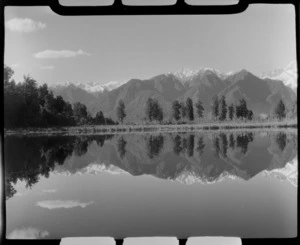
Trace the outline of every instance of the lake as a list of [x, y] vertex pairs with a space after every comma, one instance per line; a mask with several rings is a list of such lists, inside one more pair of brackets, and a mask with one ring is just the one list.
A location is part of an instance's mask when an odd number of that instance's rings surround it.
[[75, 236], [111, 236], [117, 238], [132, 236], [175, 236], [182, 238], [193, 236], [236, 236], [244, 238], [281, 237], [295, 237], [297, 233], [297, 193], [298, 171], [297, 148], [297, 130], [270, 131], [264, 130], [248, 131], [212, 131], [188, 133], [144, 133], [111, 135], [69, 136], [5, 136], [4, 143], [6, 205], [8, 238], [31, 238], [58, 239]]

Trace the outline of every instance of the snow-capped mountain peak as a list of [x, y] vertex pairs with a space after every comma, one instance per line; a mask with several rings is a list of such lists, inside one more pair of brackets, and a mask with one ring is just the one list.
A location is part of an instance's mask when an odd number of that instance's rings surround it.
[[289, 87], [293, 90], [296, 91], [297, 89], [297, 76], [298, 78], [297, 66], [296, 61], [293, 61], [284, 68], [278, 68], [270, 72], [262, 73], [261, 78], [266, 79], [264, 78], [269, 78], [274, 80], [278, 80], [282, 81], [285, 85]]
[[62, 83], [57, 83], [52, 86], [57, 88], [61, 87], [65, 87], [74, 86], [85, 90], [88, 92], [94, 93], [95, 92], [102, 92], [105, 90], [110, 91], [119, 87], [125, 83], [127, 82], [125, 81], [111, 81], [107, 83], [103, 84], [101, 84], [98, 82], [88, 82], [84, 83], [78, 82], [68, 82], [70, 81]]
[[189, 82], [191, 80], [196, 77], [202, 76], [208, 72], [210, 72], [218, 76], [219, 78], [224, 79], [233, 74], [233, 72], [227, 72], [227, 73], [219, 71], [218, 69], [210, 68], [201, 68], [197, 70], [192, 70], [188, 68], [183, 68], [175, 72], [170, 72], [166, 74], [171, 75], [173, 75], [183, 83]]

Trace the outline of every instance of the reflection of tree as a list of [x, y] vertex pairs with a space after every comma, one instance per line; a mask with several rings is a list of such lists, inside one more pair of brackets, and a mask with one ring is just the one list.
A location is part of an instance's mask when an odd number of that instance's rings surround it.
[[248, 150], [248, 144], [253, 141], [253, 133], [251, 132], [243, 134], [238, 134], [236, 138], [237, 147], [240, 147], [241, 148], [241, 152], [244, 154], [246, 154]]
[[214, 137], [213, 140], [213, 146], [216, 158], [221, 156], [226, 158], [227, 156], [228, 147], [229, 147], [233, 150], [236, 146], [237, 147], [241, 148], [241, 153], [246, 154], [248, 150], [248, 144], [253, 141], [253, 133], [237, 134], [236, 139], [232, 133], [230, 134], [220, 133], [220, 134]]
[[228, 145], [227, 135], [223, 133], [221, 133], [219, 137], [220, 137], [220, 140], [222, 144], [221, 152], [223, 157], [227, 157], [227, 153]]
[[113, 138], [113, 135], [96, 135], [98, 136], [93, 136], [92, 139], [94, 139], [96, 142], [98, 146], [103, 147], [104, 143], [106, 140], [111, 140], [109, 139]]
[[16, 191], [12, 185], [12, 183], [11, 182], [6, 180], [5, 185], [5, 192], [6, 200], [7, 200], [15, 195], [13, 194], [16, 194]]
[[81, 156], [85, 154], [86, 154], [88, 146], [88, 144], [87, 140], [81, 139], [82, 138], [78, 138], [75, 140], [74, 147], [74, 152], [76, 156]]
[[173, 141], [173, 152], [177, 155], [179, 155], [180, 154], [182, 150], [181, 141], [181, 136], [177, 135], [176, 135]]
[[219, 158], [220, 150], [220, 140], [218, 136], [215, 136], [213, 139], [213, 146], [215, 154], [215, 156]]
[[55, 164], [62, 165], [73, 153], [78, 156], [86, 153], [89, 144], [93, 141], [100, 142], [98, 141], [104, 142], [104, 140], [112, 138], [111, 134], [104, 136], [92, 136], [83, 138], [79, 138], [74, 136], [50, 137], [21, 137], [11, 136], [5, 137], [4, 144], [5, 180], [6, 199], [12, 197], [15, 193], [12, 183], [16, 184], [18, 180], [24, 181], [27, 188], [30, 188], [39, 181], [40, 176], [49, 177], [50, 172], [54, 170]]
[[203, 153], [204, 148], [205, 146], [203, 138], [203, 136], [201, 136], [198, 141], [197, 146], [197, 150], [199, 154], [200, 157]]
[[230, 148], [234, 149], [235, 147], [235, 141], [234, 136], [231, 132], [229, 139], [229, 144]]
[[191, 135], [184, 137], [179, 136], [181, 135], [176, 135], [173, 141], [173, 151], [176, 155], [183, 154], [186, 152], [189, 157], [192, 157], [194, 154], [194, 145], [195, 137], [192, 133]]
[[152, 134], [148, 140], [147, 146], [148, 154], [148, 155], [151, 159], [156, 156], [160, 153], [163, 147], [164, 141], [164, 139], [162, 135], [156, 136], [152, 136]]
[[182, 139], [182, 148], [181, 153], [185, 154], [185, 153], [187, 149], [187, 140], [184, 136]]
[[279, 132], [276, 137], [276, 142], [280, 150], [283, 151], [285, 148], [287, 144], [287, 135], [285, 133], [281, 132]]
[[189, 157], [192, 157], [194, 153], [194, 135], [189, 135], [187, 142], [187, 153]]
[[117, 146], [118, 152], [120, 156], [121, 159], [123, 159], [126, 153], [126, 145], [127, 143], [123, 136], [121, 136], [118, 140]]

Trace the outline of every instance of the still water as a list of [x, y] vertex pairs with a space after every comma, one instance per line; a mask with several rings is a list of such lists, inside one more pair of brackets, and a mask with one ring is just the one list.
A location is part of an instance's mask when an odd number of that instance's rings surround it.
[[5, 136], [5, 167], [7, 230], [7, 238], [40, 238], [48, 239], [77, 236], [111, 236], [117, 238], [123, 238], [129, 236], [175, 236], [179, 237], [200, 236], [237, 236], [245, 238], [256, 237], [295, 237], [297, 233], [297, 185], [298, 179], [297, 140], [297, 131], [229, 131], [225, 132], [183, 133], [161, 134], [156, 133], [113, 135], [28, 137], [23, 136]]

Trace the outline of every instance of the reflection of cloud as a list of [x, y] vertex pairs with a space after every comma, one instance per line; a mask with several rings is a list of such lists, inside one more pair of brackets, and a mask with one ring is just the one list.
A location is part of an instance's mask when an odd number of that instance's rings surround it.
[[66, 50], [45, 50], [34, 54], [34, 55], [35, 58], [48, 59], [46, 58], [50, 59], [67, 58], [71, 58], [82, 55], [86, 55], [89, 56], [90, 54], [80, 49], [81, 50], [76, 51]]
[[46, 26], [46, 24], [41, 22], [37, 22], [31, 19], [27, 18], [22, 19], [20, 18], [15, 18], [8, 20], [5, 24], [6, 28], [13, 32], [23, 32], [27, 33], [36, 31], [40, 29], [44, 29]]
[[84, 208], [94, 203], [93, 201], [85, 203], [82, 203], [78, 201], [70, 200], [46, 200], [44, 201], [40, 201], [36, 203], [36, 207], [37, 206], [44, 208], [51, 209], [66, 208], [70, 208], [79, 207]]
[[46, 190], [42, 190], [42, 192], [47, 193], [54, 193], [58, 191], [55, 189], [44, 189]]
[[9, 239], [41, 239], [46, 237], [49, 236], [49, 232], [47, 231], [43, 231], [39, 229], [31, 227], [29, 227], [27, 228], [16, 229], [14, 230], [6, 237]]

